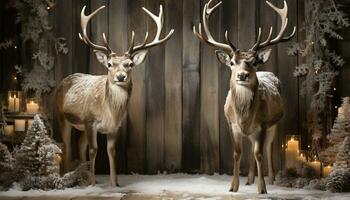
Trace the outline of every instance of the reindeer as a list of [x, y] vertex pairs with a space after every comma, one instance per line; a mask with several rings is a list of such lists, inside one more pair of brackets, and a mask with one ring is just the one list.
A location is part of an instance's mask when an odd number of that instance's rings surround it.
[[200, 40], [212, 46], [219, 48], [223, 50], [216, 50], [216, 55], [219, 61], [231, 69], [230, 89], [227, 96], [224, 108], [225, 115], [231, 131], [231, 137], [233, 145], [234, 163], [233, 177], [230, 190], [231, 191], [237, 192], [239, 187], [239, 172], [242, 147], [242, 137], [247, 136], [252, 144], [252, 151], [254, 155], [250, 162], [247, 185], [254, 183], [255, 171], [254, 157], [257, 164], [258, 178], [258, 193], [266, 193], [266, 188], [262, 170], [263, 146], [266, 142], [269, 178], [269, 182], [273, 185], [274, 177], [274, 172], [272, 158], [272, 144], [276, 130], [276, 123], [283, 117], [283, 105], [280, 93], [280, 81], [272, 72], [257, 72], [258, 65], [266, 63], [269, 58], [272, 50], [265, 47], [282, 42], [289, 41], [295, 34], [296, 28], [295, 26], [292, 34], [286, 37], [283, 36], [288, 23], [287, 13], [288, 9], [286, 1], [284, 1], [284, 8], [280, 9], [266, 1], [269, 6], [278, 13], [281, 19], [282, 23], [280, 31], [274, 39], [271, 39], [272, 31], [272, 26], [266, 40], [261, 43], [261, 28], [258, 29], [258, 34], [256, 43], [247, 51], [241, 51], [234, 46], [229, 39], [227, 30], [225, 34], [226, 43], [222, 43], [215, 41], [209, 30], [207, 21], [209, 20], [211, 13], [222, 3], [222, 1], [210, 8], [211, 0], [204, 6], [202, 17], [204, 32], [200, 23], [199, 25], [199, 32], [193, 25], [193, 32]]
[[97, 58], [108, 69], [108, 74], [98, 76], [79, 73], [70, 75], [60, 82], [56, 90], [56, 103], [58, 108], [58, 112], [62, 139], [64, 143], [64, 166], [67, 169], [71, 160], [71, 128], [73, 127], [83, 132], [79, 140], [80, 155], [81, 161], [86, 161], [87, 144], [89, 148], [89, 156], [91, 164], [91, 184], [95, 186], [95, 160], [98, 148], [97, 143], [97, 132], [107, 135], [107, 149], [110, 167], [110, 179], [112, 187], [118, 185], [115, 168], [116, 168], [115, 159], [115, 145], [117, 137], [117, 132], [127, 112], [127, 106], [130, 95], [132, 85], [131, 76], [131, 72], [133, 68], [143, 62], [147, 53], [147, 49], [161, 44], [170, 39], [174, 32], [173, 28], [162, 40], [160, 37], [163, 25], [163, 10], [160, 4], [159, 16], [155, 15], [145, 8], [141, 8], [153, 19], [157, 27], [157, 31], [154, 38], [151, 42], [147, 43], [148, 37], [148, 32], [146, 32], [145, 37], [142, 43], [136, 46], [134, 45], [135, 39], [134, 31], [132, 31], [131, 43], [129, 48], [123, 55], [119, 56], [111, 50], [104, 33], [102, 34], [104, 43], [103, 47], [94, 43], [88, 38], [86, 27], [91, 18], [106, 6], [102, 6], [87, 16], [84, 14], [86, 6], [84, 6], [81, 12], [81, 24], [82, 34], [79, 34], [80, 39], [86, 44], [95, 50]]

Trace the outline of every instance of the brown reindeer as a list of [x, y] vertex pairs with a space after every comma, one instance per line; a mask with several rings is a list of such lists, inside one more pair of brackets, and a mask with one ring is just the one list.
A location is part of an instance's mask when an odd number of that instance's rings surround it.
[[255, 175], [255, 167], [254, 158], [257, 163], [258, 179], [258, 193], [266, 193], [266, 188], [262, 169], [263, 149], [264, 143], [266, 143], [268, 164], [269, 182], [272, 184], [274, 180], [274, 174], [272, 158], [272, 143], [275, 135], [276, 127], [276, 123], [283, 117], [283, 108], [282, 99], [280, 93], [280, 82], [276, 76], [270, 72], [257, 72], [257, 66], [266, 62], [269, 58], [272, 49], [265, 49], [271, 45], [290, 40], [295, 34], [296, 27], [294, 27], [292, 34], [286, 37], [283, 36], [288, 23], [287, 13], [288, 9], [286, 1], [284, 1], [284, 9], [279, 9], [267, 1], [266, 2], [269, 6], [278, 13], [282, 21], [281, 28], [277, 36], [273, 39], [271, 38], [272, 32], [272, 26], [266, 40], [261, 43], [261, 28], [259, 28], [257, 40], [253, 47], [247, 51], [240, 51], [231, 43], [226, 30], [225, 35], [226, 43], [221, 43], [214, 40], [209, 30], [208, 21], [212, 12], [221, 4], [221, 2], [210, 8], [211, 0], [204, 6], [202, 18], [203, 29], [199, 23], [199, 33], [194, 26], [192, 31], [199, 39], [208, 44], [223, 49], [215, 51], [219, 61], [231, 69], [230, 89], [227, 96], [224, 108], [225, 114], [230, 128], [232, 132], [232, 138], [234, 158], [234, 168], [232, 181], [230, 191], [238, 192], [239, 184], [239, 173], [242, 145], [242, 137], [246, 136], [251, 140], [254, 157], [250, 163], [247, 184], [253, 184]]
[[148, 33], [147, 31], [143, 42], [135, 47], [134, 42], [134, 34], [133, 30], [130, 47], [123, 55], [119, 56], [111, 50], [108, 44], [104, 32], [103, 35], [104, 46], [100, 46], [91, 42], [87, 34], [86, 28], [89, 20], [106, 6], [100, 7], [88, 16], [85, 15], [85, 5], [81, 12], [81, 24], [82, 34], [79, 34], [80, 39], [96, 51], [97, 59], [108, 69], [108, 74], [99, 76], [77, 73], [66, 77], [58, 86], [56, 92], [56, 101], [58, 109], [61, 132], [62, 139], [64, 143], [64, 164], [67, 171], [71, 158], [71, 128], [73, 127], [83, 132], [80, 139], [80, 154], [81, 160], [86, 161], [87, 144], [89, 148], [89, 156], [91, 164], [91, 172], [92, 176], [91, 184], [95, 185], [95, 160], [97, 152], [97, 131], [107, 135], [107, 149], [110, 167], [110, 175], [112, 187], [118, 184], [116, 175], [115, 154], [115, 145], [117, 137], [117, 132], [127, 112], [127, 106], [130, 95], [131, 87], [131, 72], [133, 68], [143, 62], [147, 53], [147, 49], [163, 43], [171, 37], [174, 31], [173, 28], [162, 40], [160, 37], [163, 25], [163, 10], [161, 5], [158, 17], [145, 8], [142, 8], [154, 21], [157, 27], [157, 31], [153, 40], [148, 43]]

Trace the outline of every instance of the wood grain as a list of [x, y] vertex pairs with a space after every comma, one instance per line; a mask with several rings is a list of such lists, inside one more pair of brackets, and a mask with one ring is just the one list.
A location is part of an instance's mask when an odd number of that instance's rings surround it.
[[200, 42], [194, 35], [192, 31], [192, 25], [196, 25], [200, 22], [199, 17], [200, 5], [197, 0], [187, 0], [183, 2], [183, 27], [182, 29], [183, 39], [182, 43], [183, 47], [182, 52], [183, 58], [182, 97], [182, 171], [189, 173], [198, 173], [200, 168], [200, 132], [199, 128], [200, 116]]
[[[202, 45], [201, 48], [201, 102], [200, 129], [200, 144], [201, 166], [201, 172], [204, 173], [212, 174], [219, 171], [220, 166], [219, 138], [219, 105], [218, 76], [220, 64], [215, 58], [215, 54], [213, 48], [207, 45]], [[211, 33], [215, 38], [220, 38], [219, 36], [221, 32], [220, 19], [220, 14], [222, 7], [212, 14], [211, 19], [208, 26], [210, 27]], [[207, 1], [202, 0], [201, 2], [203, 6]]]
[[[133, 87], [129, 104], [128, 113], [128, 130], [127, 134], [128, 138], [127, 143], [128, 168], [128, 172], [141, 173], [145, 173], [146, 155], [146, 91], [145, 76], [146, 72], [147, 58], [146, 61], [133, 69], [132, 74], [132, 79]], [[144, 35], [147, 30], [145, 15], [141, 8], [145, 4], [145, 0], [136, 0], [132, 1], [129, 1], [127, 5], [128, 13], [128, 43], [130, 43], [131, 37], [131, 31], [134, 30], [135, 34], [136, 44], [142, 42]]]
[[164, 133], [164, 154], [165, 170], [170, 173], [179, 172], [181, 168], [182, 138], [182, 50], [182, 2], [180, 1], [166, 1], [164, 7], [165, 18], [164, 33], [166, 34], [172, 29], [176, 30], [171, 39], [164, 44], [165, 50], [165, 66], [164, 64], [165, 72], [164, 78], [165, 84], [165, 102]]

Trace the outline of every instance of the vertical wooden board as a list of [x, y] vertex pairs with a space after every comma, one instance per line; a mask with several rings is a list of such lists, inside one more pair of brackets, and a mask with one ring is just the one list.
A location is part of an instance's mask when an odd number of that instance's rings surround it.
[[[104, 33], [108, 33], [108, 4], [109, 0], [93, 0], [95, 1], [90, 1], [90, 10], [86, 9], [86, 15], [91, 13], [93, 11], [104, 5], [107, 7], [103, 9], [90, 20], [88, 27], [90, 27], [90, 35], [88, 31], [90, 40], [94, 43], [99, 45], [103, 45], [103, 39], [102, 34]], [[105, 74], [107, 73], [107, 69], [97, 60], [94, 50], [92, 48], [88, 48], [90, 49], [89, 69], [89, 73], [96, 75]]]
[[164, 132], [164, 166], [166, 171], [172, 173], [179, 172], [181, 168], [182, 136], [182, 47], [182, 7], [183, 9], [182, 1], [171, 0], [165, 2], [164, 9], [165, 18], [164, 29], [166, 35], [172, 29], [176, 30], [171, 39], [166, 42], [165, 47], [165, 72], [164, 76], [165, 82], [165, 103]]
[[[300, 95], [300, 91], [302, 83], [306, 80], [305, 79], [304, 77], [299, 77], [301, 78], [297, 78], [298, 84], [298, 101], [299, 113], [298, 122], [299, 126], [298, 127], [298, 131], [301, 136], [301, 141], [302, 149], [307, 149], [308, 141], [307, 121], [307, 103], [306, 98], [304, 95]], [[297, 16], [298, 20], [297, 25], [297, 41], [302, 43], [305, 39], [306, 34], [305, 30], [301, 30], [301, 29], [305, 22], [305, 1], [303, 0], [298, 0], [297, 3], [298, 3], [297, 8]], [[305, 62], [306, 60], [302, 56], [298, 55], [297, 65], [299, 65]]]
[[[71, 22], [73, 17], [72, 15], [73, 5], [73, 1], [64, 1], [64, 3], [58, 3], [53, 10], [54, 14], [54, 30], [56, 37], [64, 37], [66, 40], [67, 46], [69, 50], [67, 55], [62, 54], [58, 54], [55, 61], [55, 66], [53, 70], [55, 80], [58, 84], [63, 78], [72, 73], [73, 55], [73, 50], [72, 52], [74, 42], [72, 34], [73, 26]], [[61, 141], [60, 129], [59, 128], [57, 112], [54, 112], [53, 119], [54, 122], [53, 127], [55, 131], [55, 137]], [[69, 23], [62, 23], [67, 22]]]
[[[224, 107], [225, 103], [228, 92], [230, 89], [230, 82], [231, 72], [230, 68], [225, 65], [221, 64], [219, 71], [219, 106], [220, 140], [220, 173], [232, 174], [233, 164], [233, 151], [231, 137], [232, 132], [230, 131], [226, 117], [225, 118]], [[220, 34], [221, 36], [221, 41], [224, 41], [223, 37], [224, 31], [228, 31], [230, 39], [233, 43], [233, 44], [237, 45], [238, 33], [238, 29], [237, 25], [238, 21], [238, 2], [236, 1], [225, 0], [223, 3], [223, 15], [221, 20], [223, 29]], [[216, 59], [214, 55], [214, 59]]]
[[[280, 145], [282, 145], [286, 134], [298, 134], [298, 96], [297, 79], [293, 75], [294, 68], [297, 63], [297, 58], [293, 56], [288, 56], [286, 51], [291, 42], [278, 44], [278, 61], [279, 73], [278, 75], [282, 85], [282, 96], [284, 103], [284, 116], [280, 122], [280, 126], [278, 136], [279, 141], [281, 141]], [[286, 30], [285, 34], [288, 35], [293, 31], [293, 27], [297, 25], [297, 0], [288, 0], [288, 26]], [[283, 7], [283, 2], [280, 2], [276, 5], [279, 7]], [[292, 41], [297, 41], [297, 37], [293, 37]], [[280, 21], [277, 22], [280, 23]]]
[[[256, 19], [255, 14], [251, 14], [256, 12], [256, 1], [254, 0], [238, 0], [238, 47], [243, 50], [247, 50], [253, 45], [255, 41], [256, 29]], [[248, 163], [250, 156], [252, 156], [251, 152], [251, 148], [250, 141], [249, 142], [247, 138], [243, 138], [243, 152], [241, 162], [241, 168], [240, 170], [242, 174], [247, 174], [248, 170]]]
[[[133, 86], [128, 109], [128, 120], [127, 163], [128, 172], [141, 173], [145, 173], [146, 153], [146, 137], [145, 133], [146, 129], [146, 89], [145, 80], [147, 57], [146, 61], [133, 69], [132, 74], [132, 80]], [[135, 32], [135, 43], [138, 44], [143, 41], [144, 35], [147, 30], [145, 13], [142, 11], [141, 7], [145, 5], [145, 0], [136, 0], [132, 1], [128, 1], [127, 6], [128, 14], [127, 12], [128, 20], [128, 40], [130, 43], [131, 37], [131, 31], [134, 30]]]
[[[146, 126], [147, 148], [146, 152], [147, 158], [147, 173], [153, 174], [164, 169], [164, 100], [165, 96], [164, 87], [164, 45], [154, 47], [149, 50], [148, 57], [148, 61], [146, 71], [147, 92], [146, 111]], [[160, 3], [163, 3], [163, 1], [157, 0], [146, 0], [146, 8], [152, 12], [158, 15]], [[150, 38], [154, 37], [156, 30], [156, 26], [152, 20], [148, 16], [144, 16], [147, 18], [147, 25], [149, 32]]]
[[[259, 2], [256, 6], [257, 11], [256, 20], [256, 28], [254, 32], [255, 40], [257, 36], [257, 34], [258, 28], [261, 27], [262, 33], [262, 41], [266, 40], [270, 30], [271, 25], [272, 26], [274, 31], [272, 36], [276, 35], [279, 27], [278, 22], [279, 22], [278, 15], [265, 1], [259, 1]], [[268, 71], [272, 72], [277, 75], [278, 73], [277, 58], [277, 54], [278, 50], [276, 45], [272, 45], [274, 46], [267, 47], [272, 49], [271, 55], [267, 63], [259, 67], [258, 71]], [[269, 2], [273, 4], [273, 5], [277, 5], [278, 0], [270, 0]]]
[[[219, 109], [218, 74], [220, 65], [218, 61], [216, 60], [214, 50], [213, 48], [207, 45], [202, 45], [201, 48], [201, 103], [200, 126], [200, 140], [201, 162], [201, 172], [204, 173], [212, 174], [215, 172], [219, 172], [220, 159], [219, 144]], [[214, 38], [219, 38], [220, 30], [220, 23], [218, 23], [222, 11], [222, 7], [217, 9], [215, 13], [212, 14], [209, 24], [210, 29], [212, 34]], [[201, 0], [201, 9], [203, 9], [203, 5], [208, 1], [206, 0]]]
[[89, 48], [86, 44], [81, 41], [78, 35], [78, 34], [82, 32], [80, 24], [80, 14], [82, 9], [86, 4], [86, 2], [82, 1], [73, 1], [73, 3], [74, 3], [72, 12], [73, 12], [71, 21], [72, 23], [73, 28], [72, 35], [72, 44], [73, 42], [72, 49], [69, 50], [72, 51], [73, 55], [72, 72], [75, 73], [77, 72], [82, 73], [86, 73], [88, 72], [89, 64]]
[[[127, 34], [127, 1], [125, 0], [111, 0], [108, 7], [109, 11], [108, 20], [108, 38], [109, 44], [114, 52], [115, 51], [118, 55], [122, 55], [127, 49], [127, 45], [128, 41]], [[118, 131], [118, 137], [116, 146], [117, 154], [116, 152], [117, 162], [117, 173], [125, 173], [127, 170], [127, 152], [126, 148], [127, 138], [127, 123], [126, 118], [122, 123], [121, 127]]]
[[[182, 43], [183, 47], [182, 52], [183, 61], [182, 88], [182, 171], [190, 173], [198, 173], [200, 168], [200, 134], [199, 130], [200, 120], [200, 79], [200, 42], [194, 35], [192, 31], [192, 26], [197, 25], [200, 21], [199, 17], [200, 5], [197, 0], [187, 0], [183, 2], [183, 29], [182, 27], [183, 34]], [[174, 34], [180, 34], [177, 30]]]

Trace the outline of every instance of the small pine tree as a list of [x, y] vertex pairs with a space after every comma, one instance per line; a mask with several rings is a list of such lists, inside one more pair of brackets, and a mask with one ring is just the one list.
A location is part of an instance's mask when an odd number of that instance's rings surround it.
[[350, 137], [346, 137], [341, 146], [339, 147], [339, 151], [337, 155], [336, 162], [334, 168], [337, 169], [343, 169], [350, 170]]
[[336, 162], [334, 166], [334, 169], [330, 175], [328, 181], [327, 185], [327, 189], [333, 192], [345, 192], [350, 191], [350, 137], [346, 137], [342, 144], [339, 148], [339, 151], [336, 158]]
[[28, 131], [24, 140], [20, 148], [16, 150], [14, 155], [15, 159], [15, 171], [19, 174], [26, 176], [46, 176], [59, 173], [59, 163], [55, 162], [55, 157], [57, 153], [61, 153], [61, 151], [55, 143], [47, 134], [46, 128], [40, 119], [40, 117], [36, 114], [32, 125]]
[[8, 188], [12, 183], [11, 178], [10, 179], [13, 169], [13, 158], [6, 145], [0, 142], [0, 190], [3, 190]]
[[332, 130], [331, 128], [331, 133], [327, 136], [328, 144], [328, 148], [327, 148], [320, 153], [320, 157], [321, 161], [325, 163], [332, 164], [336, 162], [336, 157], [338, 153], [339, 149], [339, 147], [342, 143], [346, 137], [350, 137], [350, 97], [345, 97], [341, 106], [342, 111], [344, 112], [339, 113], [335, 121]]

